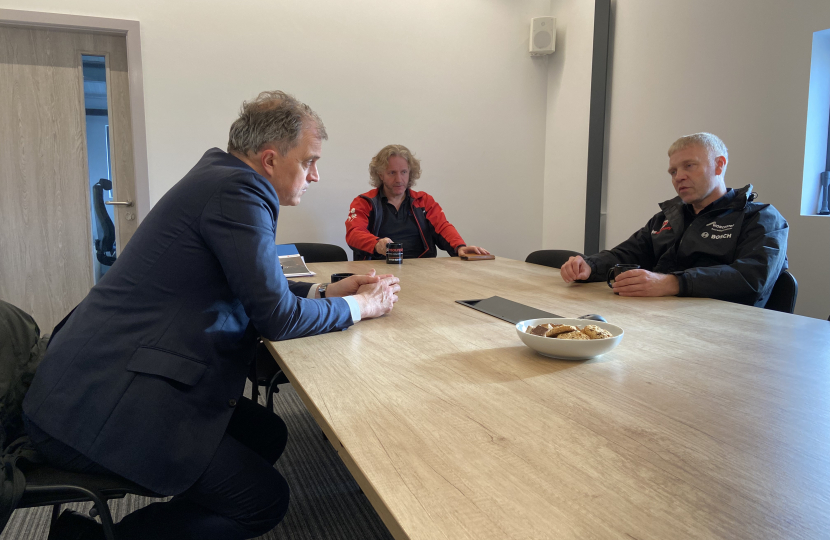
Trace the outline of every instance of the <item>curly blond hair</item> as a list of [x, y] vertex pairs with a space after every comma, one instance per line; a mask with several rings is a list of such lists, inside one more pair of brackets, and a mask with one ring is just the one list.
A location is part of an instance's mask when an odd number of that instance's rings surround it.
[[393, 144], [385, 146], [371, 161], [369, 166], [370, 180], [370, 184], [374, 187], [379, 189], [382, 185], [382, 176], [388, 167], [389, 159], [395, 156], [401, 157], [406, 160], [409, 166], [409, 180], [407, 190], [412, 187], [421, 174], [420, 162], [409, 149], [402, 145]]

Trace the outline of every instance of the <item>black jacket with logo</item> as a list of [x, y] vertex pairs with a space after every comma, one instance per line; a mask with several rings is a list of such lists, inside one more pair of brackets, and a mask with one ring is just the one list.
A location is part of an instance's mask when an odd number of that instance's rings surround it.
[[648, 271], [677, 275], [680, 286], [679, 296], [706, 297], [762, 307], [766, 304], [776, 280], [782, 271], [788, 267], [786, 253], [788, 230], [788, 223], [772, 205], [753, 202], [756, 196], [750, 184], [739, 190], [728, 189], [726, 194], [703, 210], [687, 224], [684, 215], [684, 204], [679, 197], [660, 203], [661, 211], [654, 216], [645, 227], [616, 247], [585, 258], [593, 271], [588, 281], [605, 281], [608, 271], [616, 264], [637, 264]]

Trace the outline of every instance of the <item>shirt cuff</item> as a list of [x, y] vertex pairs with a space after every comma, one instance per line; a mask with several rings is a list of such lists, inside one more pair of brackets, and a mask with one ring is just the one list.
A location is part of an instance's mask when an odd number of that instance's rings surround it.
[[307, 296], [308, 299], [315, 299], [318, 288], [323, 283], [316, 283], [311, 286], [311, 287]]
[[[348, 303], [353, 323], [358, 323], [361, 319], [361, 317], [359, 305], [353, 296], [347, 296], [342, 298]], [[323, 284], [317, 283], [312, 285], [306, 298], [315, 299], [318, 287]]]
[[361, 319], [361, 315], [359, 305], [356, 300], [353, 296], [347, 296], [342, 298], [348, 303], [351, 313], [353, 323], [358, 323]]

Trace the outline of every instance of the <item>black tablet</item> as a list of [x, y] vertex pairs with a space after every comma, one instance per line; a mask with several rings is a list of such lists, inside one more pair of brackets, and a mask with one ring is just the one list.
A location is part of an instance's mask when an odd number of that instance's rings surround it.
[[476, 300], [457, 300], [458, 303], [514, 324], [525, 320], [543, 318], [560, 318], [561, 316], [544, 311], [497, 296], [494, 296], [489, 298]]

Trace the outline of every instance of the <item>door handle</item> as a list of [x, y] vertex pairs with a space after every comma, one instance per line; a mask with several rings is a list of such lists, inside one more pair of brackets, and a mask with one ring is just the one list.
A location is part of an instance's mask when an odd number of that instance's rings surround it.
[[127, 202], [119, 201], [107, 201], [103, 204], [107, 205], [120, 206], [130, 207], [134, 205], [133, 201], [125, 201]]

